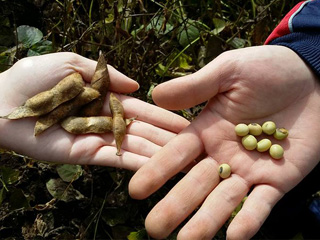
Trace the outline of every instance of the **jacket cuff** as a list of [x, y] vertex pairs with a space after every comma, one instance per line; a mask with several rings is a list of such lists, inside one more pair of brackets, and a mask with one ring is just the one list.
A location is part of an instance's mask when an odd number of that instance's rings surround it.
[[281, 37], [275, 39], [268, 43], [270, 45], [278, 45], [285, 46], [291, 49], [297, 53], [311, 68], [315, 72], [318, 77], [320, 77], [320, 36], [319, 32], [294, 32]]

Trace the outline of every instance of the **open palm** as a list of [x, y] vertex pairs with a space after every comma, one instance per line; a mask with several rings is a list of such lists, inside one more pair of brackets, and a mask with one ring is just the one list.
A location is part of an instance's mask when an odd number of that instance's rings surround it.
[[[154, 91], [153, 97], [157, 104], [168, 109], [180, 109], [190, 107], [208, 100], [208, 103], [197, 119], [153, 156], [150, 161], [135, 174], [129, 185], [130, 194], [135, 198], [145, 198], [159, 188], [169, 179], [205, 152], [207, 156], [194, 166], [178, 184], [155, 206], [146, 219], [146, 226], [149, 233], [156, 238], [162, 238], [168, 235], [197, 208], [201, 205], [199, 209], [180, 231], [178, 235], [179, 239], [211, 239], [221, 227], [235, 208], [248, 193], [248, 197], [242, 209], [230, 225], [227, 234], [230, 239], [248, 239], [256, 233], [276, 203], [287, 192], [300, 182], [319, 162], [320, 150], [317, 139], [320, 139], [320, 88], [315, 76], [305, 63], [290, 49], [279, 46], [262, 46], [227, 52], [217, 58], [195, 74], [159, 85]], [[241, 144], [241, 139], [234, 134], [234, 126], [239, 123], [262, 123], [270, 119], [279, 126], [289, 129], [289, 137], [280, 143], [286, 152], [281, 160], [274, 160], [266, 153], [245, 150]], [[228, 163], [232, 169], [231, 177], [221, 181], [217, 170], [220, 163]], [[279, 143], [274, 138], [273, 143]]]
[[[73, 135], [66, 132], [57, 124], [35, 138], [33, 131], [36, 119], [32, 118], [16, 120], [10, 120], [0, 119], [0, 147], [7, 148], [40, 160], [60, 162], [74, 164], [93, 164], [119, 167], [136, 170], [140, 167], [157, 151], [180, 131], [188, 125], [188, 121], [168, 111], [128, 96], [117, 94], [123, 104], [127, 118], [139, 116], [137, 120], [132, 123], [128, 129], [122, 148], [123, 156], [116, 156], [115, 142], [112, 133], [100, 134]], [[96, 62], [72, 53], [57, 53], [34, 57], [30, 57], [22, 59], [6, 72], [0, 74], [0, 116], [6, 115], [29, 98], [40, 92], [51, 88], [66, 76], [76, 71], [82, 75], [85, 81], [89, 83], [96, 67]], [[111, 78], [110, 90], [119, 93], [129, 93], [138, 89], [139, 85], [135, 82], [109, 66], [110, 80]], [[102, 114], [111, 116], [107, 99]]]

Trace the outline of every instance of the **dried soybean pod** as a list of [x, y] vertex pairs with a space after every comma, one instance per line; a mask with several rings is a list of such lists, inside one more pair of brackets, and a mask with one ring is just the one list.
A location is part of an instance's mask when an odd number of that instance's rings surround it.
[[115, 97], [113, 93], [110, 94], [110, 99], [109, 103], [113, 118], [113, 125], [112, 129], [116, 143], [117, 151], [116, 155], [120, 156], [121, 154], [121, 147], [124, 137], [126, 133], [126, 123], [124, 119], [124, 110], [122, 105], [120, 101]]
[[111, 117], [102, 116], [84, 117], [77, 117], [73, 116], [67, 118], [61, 122], [61, 126], [68, 132], [74, 134], [98, 133], [104, 133], [111, 132], [112, 130], [112, 126], [113, 122]]
[[100, 114], [102, 110], [107, 92], [109, 87], [110, 81], [109, 74], [106, 61], [102, 53], [100, 53], [100, 54], [96, 68], [93, 76], [91, 82], [91, 87], [96, 90], [100, 92], [100, 97], [86, 105], [82, 108], [81, 113], [82, 116], [96, 116]]
[[77, 96], [82, 90], [84, 86], [84, 81], [79, 73], [74, 73], [69, 75], [63, 79], [51, 89], [40, 93], [30, 98], [21, 106], [17, 108], [10, 114], [2, 118], [13, 119], [18, 119], [28, 117], [40, 116], [45, 114], [51, 111], [58, 106], [63, 103]]
[[80, 107], [95, 99], [97, 99], [100, 95], [100, 94], [97, 90], [91, 89], [93, 88], [84, 87], [82, 92], [79, 94], [74, 98], [62, 104], [47, 114], [39, 117], [36, 123], [34, 131], [34, 133], [35, 137], [64, 118], [68, 116], [73, 112], [77, 110]]

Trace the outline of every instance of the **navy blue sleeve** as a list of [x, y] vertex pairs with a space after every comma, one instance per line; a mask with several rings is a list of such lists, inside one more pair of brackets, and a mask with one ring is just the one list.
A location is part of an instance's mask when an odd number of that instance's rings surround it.
[[289, 33], [274, 39], [267, 44], [273, 45], [280, 45], [288, 47], [294, 51], [314, 70], [316, 74], [320, 77], [320, 0], [314, 0], [312, 1], [305, 1], [290, 17], [287, 22], [287, 26], [289, 30]]

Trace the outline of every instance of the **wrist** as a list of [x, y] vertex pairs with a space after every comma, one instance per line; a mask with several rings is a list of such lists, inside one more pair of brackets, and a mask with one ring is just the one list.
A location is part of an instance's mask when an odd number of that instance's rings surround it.
[[[7, 70], [4, 72], [0, 73], [0, 116], [4, 116], [7, 115], [9, 110], [6, 103], [7, 103], [5, 92], [6, 86], [5, 88], [5, 83], [7, 83], [8, 79], [8, 72], [11, 70]], [[5, 143], [5, 139], [7, 138], [7, 134], [5, 130], [6, 128], [6, 126], [5, 126], [8, 121], [8, 120], [0, 118], [0, 148], [7, 148], [6, 144]]]

